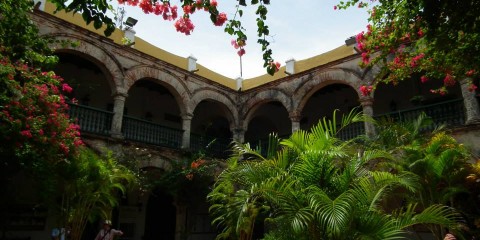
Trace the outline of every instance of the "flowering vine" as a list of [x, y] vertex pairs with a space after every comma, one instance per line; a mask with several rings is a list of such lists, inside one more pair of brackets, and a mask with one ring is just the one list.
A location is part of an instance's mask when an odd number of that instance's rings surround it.
[[15, 156], [20, 160], [25, 159], [27, 163], [32, 163], [31, 159], [41, 159], [53, 163], [66, 160], [71, 155], [76, 153], [77, 147], [83, 144], [80, 138], [79, 126], [71, 121], [68, 115], [68, 106], [64, 94], [73, 91], [69, 84], [63, 83], [63, 79], [52, 72], [46, 72], [37, 68], [31, 67], [21, 61], [13, 62], [0, 51], [0, 85], [3, 90], [0, 96], [0, 141], [2, 145], [0, 149], [0, 155]]
[[[422, 83], [433, 80], [440, 81], [442, 86], [437, 89], [432, 89], [431, 92], [442, 94], [446, 94], [448, 88], [456, 85], [458, 81], [465, 79], [470, 81], [469, 91], [474, 91], [478, 88], [474, 83], [479, 76], [478, 71], [480, 64], [480, 50], [478, 46], [480, 42], [480, 36], [478, 27], [480, 19], [468, 18], [466, 12], [474, 12], [480, 10], [478, 5], [472, 5], [471, 0], [460, 3], [453, 1], [443, 1], [441, 5], [430, 5], [428, 1], [424, 0], [403, 1], [399, 0], [385, 2], [373, 0], [369, 1], [349, 0], [336, 5], [333, 9], [343, 9], [354, 6], [367, 9], [370, 15], [367, 30], [356, 35], [357, 49], [362, 57], [361, 66], [367, 67], [375, 65], [381, 68], [380, 74], [377, 75], [375, 85], [381, 82], [396, 84], [400, 81], [411, 78], [414, 73], [420, 76], [418, 80]], [[361, 93], [369, 93], [365, 87]], [[442, 10], [442, 14], [435, 13]]]
[[[228, 34], [234, 36], [239, 43], [241, 41], [246, 42], [247, 38], [244, 27], [239, 19], [243, 14], [241, 7], [247, 7], [246, 1], [241, 0], [236, 7], [236, 12], [232, 18], [229, 18], [225, 12], [219, 12], [217, 0], [180, 0], [180, 6], [172, 4], [170, 0], [116, 0], [121, 4], [140, 7], [144, 13], [149, 14], [151, 13], [162, 16], [164, 20], [175, 21], [174, 26], [178, 32], [188, 35], [190, 35], [196, 27], [189, 17], [193, 14], [200, 11], [208, 12], [210, 19], [215, 26], [225, 26], [224, 31]], [[48, 0], [56, 5], [57, 10], [74, 11], [82, 11], [82, 15], [87, 24], [93, 22], [94, 27], [98, 29], [106, 25], [104, 32], [107, 37], [115, 30], [115, 24], [108, 15], [108, 11], [112, 9], [107, 0], [75, 1], [58, 0]], [[256, 13], [257, 33], [258, 37], [257, 42], [261, 46], [264, 63], [263, 65], [267, 72], [272, 75], [278, 71], [275, 64], [271, 64], [274, 60], [272, 57], [272, 51], [269, 47], [270, 43], [268, 38], [270, 30], [266, 22], [268, 11], [266, 5], [270, 4], [270, 0], [251, 0], [251, 6], [257, 5]], [[239, 50], [237, 53], [245, 54], [245, 50]]]

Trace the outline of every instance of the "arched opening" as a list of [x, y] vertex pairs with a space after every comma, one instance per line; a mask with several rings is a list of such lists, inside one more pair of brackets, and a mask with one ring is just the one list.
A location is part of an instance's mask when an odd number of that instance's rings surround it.
[[108, 135], [110, 130], [113, 113], [113, 99], [111, 95], [112, 92], [109, 83], [111, 76], [103, 71], [101, 66], [92, 61], [86, 56], [79, 54], [67, 52], [58, 52], [59, 62], [53, 70], [60, 76], [64, 78], [65, 82], [70, 85], [73, 89], [72, 93], [66, 95], [73, 102], [77, 102], [77, 104], [70, 104], [70, 113], [71, 117], [77, 119], [82, 132], [88, 132], [97, 134]]
[[161, 188], [157, 187], [151, 192], [147, 203], [145, 221], [145, 230], [143, 238], [145, 240], [155, 240], [159, 239], [166, 240], [175, 240], [176, 220], [176, 208], [173, 203], [174, 200], [172, 196], [168, 194]]
[[444, 94], [433, 93], [429, 90], [434, 90], [443, 86], [443, 80], [432, 80], [422, 83], [419, 76], [414, 75], [410, 80], [401, 81], [396, 85], [380, 83], [377, 87], [374, 97], [375, 99], [373, 107], [374, 115], [379, 119], [386, 117], [390, 118], [394, 120], [409, 121], [416, 119], [421, 112], [424, 112], [433, 119], [436, 124], [459, 125], [463, 125], [465, 117], [463, 107], [462, 95], [460, 87], [458, 83], [451, 87], [447, 88], [448, 92]]
[[181, 144], [182, 138], [182, 119], [180, 115], [180, 108], [174, 96], [170, 90], [153, 79], [141, 79], [134, 84], [130, 89], [125, 103], [124, 116], [122, 130], [126, 139], [152, 144], [178, 148]]
[[291, 123], [288, 112], [284, 106], [280, 102], [276, 101], [272, 101], [264, 103], [256, 109], [252, 115], [251, 119], [248, 124], [248, 128], [245, 134], [245, 142], [249, 142], [253, 146], [257, 146], [259, 143], [262, 147], [262, 148], [266, 147], [267, 140], [270, 133], [275, 133], [281, 137], [287, 137], [291, 134], [292, 130]]
[[198, 104], [194, 111], [191, 126], [191, 137], [190, 148], [194, 151], [201, 151], [205, 152], [207, 156], [222, 157], [227, 157], [229, 153], [228, 148], [232, 140], [232, 133], [230, 129], [230, 123], [227, 116], [230, 114], [226, 106], [218, 102], [210, 100], [204, 100]]
[[[300, 128], [304, 130], [308, 130], [324, 118], [333, 120], [333, 112], [337, 110], [335, 122], [336, 120], [337, 126], [340, 122], [342, 115], [349, 114], [353, 109], [358, 107], [358, 111], [361, 111], [357, 93], [352, 87], [348, 85], [335, 83], [326, 86], [318, 90], [310, 96], [302, 111], [300, 123]], [[345, 138], [351, 138], [364, 133], [364, 128], [363, 123], [355, 123], [340, 133], [340, 137]]]

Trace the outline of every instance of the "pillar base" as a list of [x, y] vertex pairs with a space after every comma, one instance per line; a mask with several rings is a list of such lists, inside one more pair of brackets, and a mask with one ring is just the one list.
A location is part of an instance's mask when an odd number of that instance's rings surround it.
[[480, 118], [476, 118], [474, 119], [470, 119], [465, 122], [465, 125], [476, 125], [480, 124]]
[[111, 131], [110, 136], [115, 139], [122, 140], [125, 138], [121, 132], [120, 133], [116, 132], [112, 132]]

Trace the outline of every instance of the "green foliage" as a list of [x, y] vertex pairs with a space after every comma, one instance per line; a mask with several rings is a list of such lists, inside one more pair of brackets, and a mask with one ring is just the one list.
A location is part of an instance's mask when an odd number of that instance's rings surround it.
[[[443, 205], [426, 205], [420, 208], [413, 202], [404, 206], [387, 203], [397, 198], [400, 193], [407, 195], [418, 192], [422, 188], [420, 179], [417, 175], [407, 171], [390, 172], [372, 169], [373, 164], [385, 159], [393, 159], [392, 154], [380, 149], [366, 149], [351, 142], [346, 143], [336, 138], [338, 131], [352, 123], [364, 118], [360, 115], [352, 113], [343, 119], [338, 129], [335, 121], [323, 120], [309, 132], [297, 131], [290, 138], [279, 141], [281, 148], [275, 147], [278, 153], [267, 158], [249, 148], [249, 145], [236, 144], [234, 148], [236, 154], [228, 161], [228, 166], [219, 176], [213, 190], [209, 195], [211, 213], [214, 217], [212, 223], [222, 230], [216, 239], [251, 239], [256, 223], [263, 220], [268, 227], [265, 239], [270, 239], [282, 232], [297, 239], [401, 239], [413, 225], [428, 224], [454, 227], [458, 214]], [[274, 230], [275, 226], [282, 226], [282, 230]]]
[[0, 43], [2, 55], [8, 58], [13, 63], [18, 61], [22, 61], [30, 66], [34, 65], [35, 67], [50, 66], [56, 62], [57, 58], [52, 55], [52, 51], [47, 45], [54, 40], [46, 38], [38, 37], [38, 29], [30, 20], [28, 14], [33, 8], [33, 2], [26, 0], [5, 0], [0, 2], [0, 14], [1, 18], [0, 25]]
[[[476, 17], [480, 9], [480, 4], [474, 0], [457, 1], [453, 0], [432, 1], [428, 0], [422, 0], [404, 1], [400, 0], [388, 1], [372, 1], [373, 3], [357, 0], [340, 1], [339, 8], [345, 8], [356, 6], [368, 9], [370, 14], [368, 30], [357, 35], [358, 48], [362, 53], [363, 65], [371, 66], [376, 64], [381, 67], [381, 73], [375, 78], [379, 81], [394, 83], [409, 78], [414, 73], [422, 74], [422, 83], [431, 79], [443, 80], [443, 87], [434, 91], [443, 94], [447, 91], [446, 87], [453, 86], [455, 82], [469, 77], [471, 81], [479, 76], [480, 72], [478, 68], [480, 61], [480, 19]], [[471, 86], [472, 91], [477, 87]]]
[[111, 35], [115, 29], [115, 24], [111, 17], [108, 16], [109, 11], [110, 12], [114, 10], [107, 0], [87, 0], [89, 1], [77, 0], [70, 1], [62, 0], [48, 0], [56, 5], [57, 11], [64, 10], [67, 12], [76, 12], [81, 13], [83, 18], [87, 25], [93, 22], [93, 26], [98, 29], [105, 25], [104, 35], [108, 36]]
[[99, 219], [111, 219], [111, 211], [118, 203], [119, 194], [125, 194], [127, 190], [136, 184], [136, 178], [133, 172], [117, 162], [110, 153], [104, 156], [98, 155], [88, 148], [82, 148], [78, 156], [68, 163], [62, 163], [57, 168], [59, 192], [62, 200], [60, 212], [63, 226], [69, 226], [71, 229], [70, 239], [77, 240], [81, 239], [83, 231], [87, 222]]
[[[467, 161], [472, 157], [465, 147], [439, 128], [432, 132], [426, 132], [422, 129], [432, 124], [431, 120], [424, 113], [412, 122], [395, 123], [384, 121], [378, 126], [379, 132], [378, 136], [369, 143], [367, 148], [376, 148], [381, 147], [392, 154], [392, 159], [380, 162], [377, 166], [383, 169], [394, 169], [398, 171], [408, 171], [416, 175], [418, 179], [419, 187], [415, 194], [403, 196], [407, 202], [415, 202], [419, 208], [427, 208], [432, 205], [440, 204], [454, 207], [466, 217], [467, 224], [472, 229], [476, 228], [472, 223], [479, 213], [477, 204], [469, 204], [477, 198], [472, 191], [467, 188], [467, 177], [472, 171], [472, 165]], [[437, 237], [444, 236], [444, 229], [433, 225], [428, 227]]]
[[[0, 184], [14, 184], [9, 181], [11, 177], [23, 172], [34, 181], [34, 186], [43, 196], [46, 202], [58, 207], [58, 199], [62, 200], [59, 212], [61, 216], [58, 226], [68, 226], [71, 230], [71, 239], [81, 239], [81, 235], [87, 221], [99, 216], [106, 217], [117, 203], [118, 193], [124, 192], [129, 184], [135, 181], [134, 175], [114, 160], [110, 155], [102, 157], [83, 147], [78, 126], [71, 121], [67, 113], [68, 107], [64, 93], [72, 90], [61, 78], [53, 73], [42, 70], [51, 67], [57, 59], [48, 45], [52, 40], [38, 36], [38, 30], [28, 17], [34, 3], [27, 0], [10, 1], [12, 0], [0, 1], [0, 165]], [[10, 192], [2, 193], [2, 204], [12, 204]]]

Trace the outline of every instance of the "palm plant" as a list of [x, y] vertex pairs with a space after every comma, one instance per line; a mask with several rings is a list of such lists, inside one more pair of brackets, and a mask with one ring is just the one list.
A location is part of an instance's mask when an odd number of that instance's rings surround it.
[[88, 221], [92, 221], [99, 217], [105, 219], [110, 218], [112, 208], [118, 204], [119, 193], [125, 193], [127, 187], [136, 181], [133, 173], [125, 167], [117, 162], [109, 153], [107, 156], [102, 157], [87, 148], [83, 148], [75, 159], [61, 167], [61, 174], [62, 184], [61, 194], [62, 202], [60, 212], [62, 216], [62, 225], [70, 227], [70, 239], [75, 240], [80, 240], [86, 225]]
[[[411, 172], [417, 176], [421, 186], [415, 194], [409, 196], [406, 201], [417, 202], [419, 208], [426, 208], [431, 205], [436, 204], [442, 204], [454, 207], [460, 207], [456, 202], [456, 198], [461, 194], [468, 193], [468, 189], [464, 187], [465, 180], [468, 174], [470, 154], [465, 147], [443, 131], [441, 126], [432, 132], [422, 132], [421, 129], [429, 126], [433, 123], [425, 114], [421, 114], [417, 119], [411, 122], [404, 122], [388, 124], [383, 124], [384, 131], [379, 131], [378, 139], [374, 139], [372, 146], [377, 146], [382, 145], [385, 150], [391, 152], [394, 158], [383, 163], [383, 165], [396, 171], [407, 171]], [[444, 229], [436, 225], [427, 226], [432, 233], [439, 239], [446, 234]], [[385, 141], [394, 139], [396, 141]]]
[[[368, 168], [371, 161], [382, 158], [391, 159], [392, 155], [382, 150], [362, 150], [351, 141], [341, 141], [336, 136], [340, 130], [354, 122], [361, 121], [364, 117], [356, 112], [343, 117], [338, 128], [335, 120], [324, 120], [308, 132], [299, 130], [287, 139], [279, 141], [273, 135], [270, 146], [279, 150], [271, 152], [265, 157], [250, 148], [248, 144], [236, 144], [234, 148], [236, 154], [229, 160], [227, 169], [220, 175], [209, 197], [212, 204], [210, 210], [214, 217], [213, 223], [221, 226], [223, 231], [216, 239], [252, 239], [252, 234], [256, 221], [265, 220], [272, 228], [268, 232], [266, 238], [288, 239], [293, 237], [299, 239], [399, 239], [408, 227], [421, 223], [452, 225], [456, 215], [449, 208], [439, 205], [433, 205], [419, 213], [415, 204], [402, 208], [387, 209], [384, 203], [394, 194], [396, 189], [414, 192], [420, 188], [417, 176], [407, 172], [392, 173], [381, 171], [373, 171]], [[278, 232], [274, 226], [282, 226], [283, 238]], [[265, 215], [267, 219], [257, 219]]]

